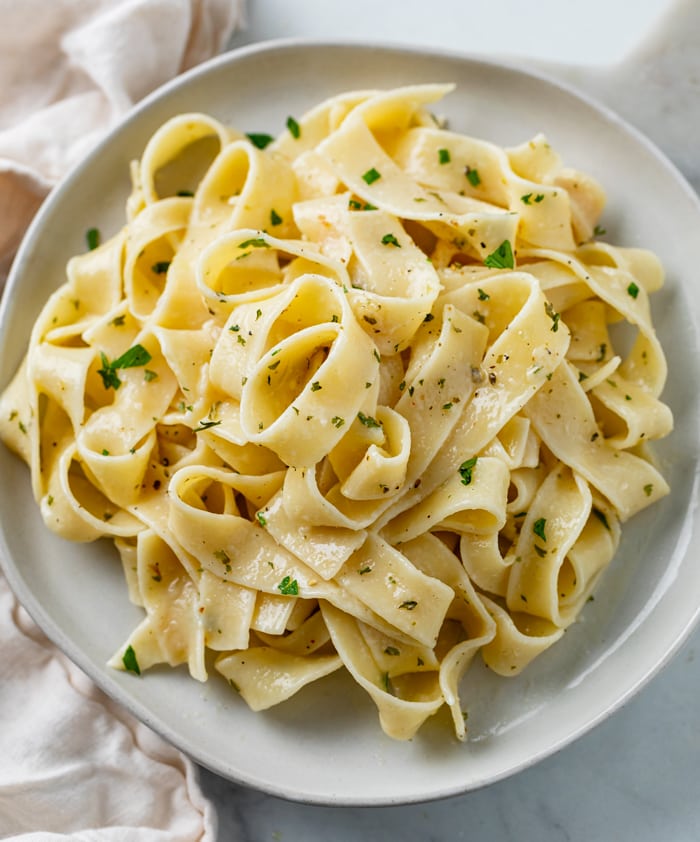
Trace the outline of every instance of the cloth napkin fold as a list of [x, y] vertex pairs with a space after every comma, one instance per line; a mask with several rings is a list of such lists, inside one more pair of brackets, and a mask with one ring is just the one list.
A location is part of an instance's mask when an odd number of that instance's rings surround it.
[[52, 646], [16, 601], [4, 578], [0, 578], [0, 644], [3, 676], [0, 694], [0, 838], [35, 842], [66, 838], [88, 842], [152, 842], [160, 840], [171, 842], [215, 842], [216, 813], [199, 790], [194, 764], [110, 700], [75, 666]]
[[[66, 839], [94, 842], [213, 841], [217, 832], [215, 812], [199, 788], [194, 764], [113, 703], [49, 642], [19, 605], [0, 572], [0, 838], [27, 842]], [[143, 96], [178, 73], [223, 50], [234, 29], [242, 23], [244, 0], [0, 0], [0, 290], [24, 230], [51, 187]]]
[[0, 288], [25, 229], [50, 188], [142, 97], [171, 78], [223, 50], [234, 29], [242, 23], [244, 0], [49, 0], [0, 0], [0, 237]]

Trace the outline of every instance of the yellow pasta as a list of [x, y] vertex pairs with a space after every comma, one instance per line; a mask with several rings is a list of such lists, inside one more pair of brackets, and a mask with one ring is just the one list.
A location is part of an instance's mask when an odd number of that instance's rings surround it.
[[[593, 240], [605, 195], [593, 178], [565, 166], [542, 134], [508, 150], [439, 125], [428, 110], [451, 86], [426, 85], [342, 94], [315, 107], [277, 138], [236, 133], [208, 115], [182, 114], [160, 127], [134, 165], [124, 227], [102, 245], [69, 261], [65, 282], [50, 298], [35, 324], [24, 363], [0, 399], [0, 437], [30, 465], [33, 490], [48, 529], [77, 542], [111, 536], [122, 559], [130, 597], [145, 616], [109, 663], [138, 674], [155, 664], [186, 665], [193, 679], [207, 681], [208, 650], [217, 670], [256, 712], [275, 705], [343, 667], [373, 700], [386, 735], [407, 740], [439, 709], [448, 707], [457, 738], [467, 737], [460, 681], [475, 657], [504, 677], [518, 674], [573, 624], [616, 551], [622, 523], [669, 492], [646, 445], [672, 431], [672, 414], [660, 398], [667, 366], [650, 317], [649, 296], [663, 284], [663, 270], [653, 254]], [[617, 322], [625, 322], [635, 337], [616, 346]]]

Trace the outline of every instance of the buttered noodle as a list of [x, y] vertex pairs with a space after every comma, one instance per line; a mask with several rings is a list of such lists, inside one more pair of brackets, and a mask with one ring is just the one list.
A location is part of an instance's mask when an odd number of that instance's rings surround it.
[[[407, 740], [444, 704], [450, 708], [457, 737], [465, 736], [460, 680], [477, 653], [494, 672], [512, 677], [559, 639], [581, 610], [618, 545], [621, 523], [669, 492], [645, 444], [670, 432], [673, 418], [659, 397], [667, 371], [650, 317], [649, 295], [661, 286], [664, 272], [654, 254], [594, 240], [605, 197], [593, 178], [565, 167], [542, 135], [508, 150], [440, 127], [428, 110], [450, 86], [426, 85], [383, 92], [353, 92], [325, 101], [273, 138], [241, 135], [202, 114], [180, 115], [160, 127], [133, 168], [126, 225], [103, 244], [69, 261], [65, 284], [52, 295], [35, 324], [25, 361], [0, 401], [0, 435], [30, 466], [34, 493], [48, 528], [76, 542], [111, 536], [121, 556], [131, 600], [144, 608], [144, 619], [114, 656], [111, 665], [140, 673], [155, 664], [186, 665], [194, 679], [207, 680], [206, 651], [215, 652], [215, 667], [256, 711], [280, 703], [308, 684], [344, 666], [375, 702], [386, 734]], [[625, 321], [635, 336], [624, 351], [614, 346], [610, 326]]]

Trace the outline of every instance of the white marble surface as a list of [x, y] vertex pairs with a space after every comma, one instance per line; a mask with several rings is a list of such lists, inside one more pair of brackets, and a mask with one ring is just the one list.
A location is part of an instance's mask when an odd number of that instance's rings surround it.
[[[479, 791], [431, 804], [386, 808], [324, 808], [291, 803], [238, 787], [203, 769], [202, 786], [218, 807], [220, 842], [370, 842], [396, 839], [405, 842], [512, 842], [627, 842], [698, 842], [700, 833], [700, 666], [695, 657], [700, 647], [700, 630], [696, 630], [670, 665], [634, 699], [602, 725], [561, 752], [523, 773]], [[425, 0], [355, 0], [351, 3], [310, 0], [249, 0], [249, 27], [235, 37], [231, 47], [277, 37], [341, 38], [442, 46], [516, 61], [567, 81], [610, 106], [647, 135], [675, 162], [696, 190], [700, 190], [700, 146], [695, 139], [700, 128], [700, 2], [696, 0], [590, 0], [584, 5], [566, 0], [490, 0], [486, 12], [467, 0], [431, 0], [427, 18]]]

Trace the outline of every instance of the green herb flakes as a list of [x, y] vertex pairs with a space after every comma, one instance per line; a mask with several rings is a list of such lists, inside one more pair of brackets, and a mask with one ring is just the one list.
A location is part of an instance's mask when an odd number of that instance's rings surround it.
[[505, 239], [495, 251], [488, 255], [484, 261], [484, 265], [490, 268], [497, 268], [501, 269], [505, 268], [510, 269], [514, 269], [514, 257], [510, 241]]
[[361, 412], [359, 412], [357, 417], [361, 424], [369, 428], [380, 428], [381, 424], [377, 420], [370, 416], [368, 416]]
[[473, 470], [478, 462], [478, 457], [472, 457], [461, 464], [458, 470], [461, 477], [462, 484], [467, 485], [471, 484], [473, 476]]
[[219, 421], [214, 421], [210, 420], [208, 421], [200, 421], [199, 425], [193, 429], [193, 432], [198, 432], [209, 429], [219, 425], [223, 422]]
[[251, 143], [258, 149], [264, 149], [274, 141], [274, 137], [268, 134], [262, 133], [248, 133], [246, 136]]
[[282, 595], [288, 595], [297, 596], [299, 593], [299, 588], [297, 580], [292, 578], [287, 574], [278, 585], [278, 589]]
[[299, 139], [301, 134], [301, 129], [297, 121], [291, 115], [287, 119], [286, 124], [287, 128], [294, 139]]
[[125, 651], [122, 658], [122, 662], [126, 670], [134, 673], [140, 676], [141, 672], [137, 659], [136, 654], [132, 646], [128, 646]]
[[533, 525], [533, 533], [539, 537], [546, 542], [547, 539], [545, 534], [546, 518], [538, 518]]
[[477, 169], [472, 168], [468, 165], [465, 169], [465, 173], [466, 177], [469, 182], [473, 187], [477, 187], [481, 182], [481, 180]]
[[100, 231], [96, 228], [91, 228], [87, 230], [85, 235], [86, 239], [87, 246], [90, 251], [95, 250], [100, 244], [101, 238]]
[[101, 359], [103, 368], [98, 370], [98, 374], [101, 376], [105, 389], [113, 388], [118, 389], [121, 383], [116, 370], [144, 366], [152, 359], [150, 353], [142, 345], [138, 344], [129, 349], [123, 354], [110, 363], [105, 354], [101, 351]]
[[251, 238], [244, 241], [238, 244], [238, 248], [243, 249], [252, 247], [259, 248], [270, 248], [269, 244], [262, 236], [257, 238]]
[[554, 309], [551, 303], [547, 301], [544, 306], [547, 315], [552, 321], [551, 332], [557, 332], [558, 330], [560, 318], [560, 314], [554, 311]]
[[375, 169], [377, 168], [372, 167], [363, 174], [362, 177], [366, 184], [370, 185], [381, 178], [381, 174]]

